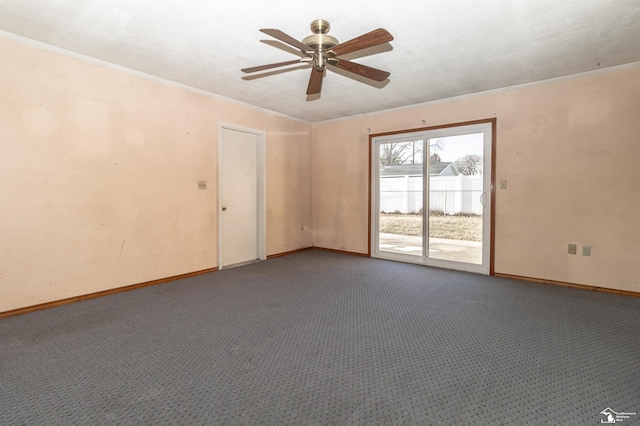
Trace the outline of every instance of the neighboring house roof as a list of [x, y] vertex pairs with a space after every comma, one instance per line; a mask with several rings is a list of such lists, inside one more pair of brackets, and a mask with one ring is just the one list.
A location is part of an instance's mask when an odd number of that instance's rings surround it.
[[[407, 164], [405, 165], [381, 166], [381, 176], [397, 176], [418, 175], [422, 175], [422, 164]], [[450, 162], [429, 163], [429, 172], [430, 176], [456, 176], [460, 174], [454, 163]]]

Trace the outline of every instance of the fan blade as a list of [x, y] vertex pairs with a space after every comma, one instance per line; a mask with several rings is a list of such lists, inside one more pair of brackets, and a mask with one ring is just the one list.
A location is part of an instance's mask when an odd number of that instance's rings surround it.
[[322, 69], [319, 70], [313, 66], [312, 70], [307, 90], [306, 94], [309, 95], [320, 93], [322, 85], [323, 71]]
[[304, 62], [304, 60], [300, 59], [296, 60], [294, 60], [277, 63], [270, 64], [259, 66], [241, 69], [241, 71], [247, 73], [251, 73], [266, 70], [268, 69], [280, 67], [288, 65], [292, 65], [297, 63]]
[[281, 31], [276, 29], [260, 29], [260, 31], [288, 44], [301, 50], [301, 52], [306, 53], [311, 50], [315, 50], [310, 47], [297, 40]]
[[370, 47], [385, 43], [393, 40], [393, 36], [385, 29], [380, 28], [345, 42], [339, 44], [329, 49], [337, 56], [342, 55]]
[[336, 64], [334, 61], [329, 62], [333, 65], [344, 70], [354, 73], [379, 82], [383, 81], [389, 77], [390, 73], [382, 70], [370, 67], [360, 64], [345, 60], [340, 59]]

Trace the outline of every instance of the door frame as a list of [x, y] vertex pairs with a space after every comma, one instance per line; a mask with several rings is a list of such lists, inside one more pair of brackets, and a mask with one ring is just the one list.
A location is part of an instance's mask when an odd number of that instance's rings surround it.
[[[217, 264], [219, 269], [223, 269], [222, 260], [223, 247], [222, 246], [222, 237], [223, 230], [221, 212], [221, 205], [222, 183], [220, 170], [221, 170], [222, 153], [221, 146], [223, 142], [223, 130], [229, 130], [251, 134], [257, 137], [256, 141], [257, 179], [256, 193], [257, 199], [257, 259], [262, 260], [266, 260], [266, 132], [259, 130], [227, 123], [222, 122], [218, 122], [216, 154], [216, 170], [217, 190], [216, 199], [217, 241]], [[228, 265], [225, 267], [237, 266], [239, 265]]]
[[[374, 151], [374, 138], [387, 137], [391, 136], [425, 132], [429, 131], [482, 124], [490, 124], [491, 129], [490, 154], [491, 167], [490, 170], [490, 200], [488, 224], [489, 228], [488, 275], [495, 275], [495, 270], [494, 266], [495, 260], [495, 219], [496, 187], [496, 152], [497, 130], [497, 119], [494, 118], [476, 120], [439, 125], [410, 129], [373, 134], [369, 134], [369, 157], [368, 222], [368, 256], [372, 257], [374, 250], [373, 243], [379, 239], [372, 237], [373, 231], [373, 205], [374, 198], [373, 191], [375, 188], [373, 181], [376, 176], [373, 169]], [[445, 261], [444, 268], [449, 262]], [[455, 262], [450, 262], [452, 267]], [[437, 267], [439, 262], [435, 262]]]

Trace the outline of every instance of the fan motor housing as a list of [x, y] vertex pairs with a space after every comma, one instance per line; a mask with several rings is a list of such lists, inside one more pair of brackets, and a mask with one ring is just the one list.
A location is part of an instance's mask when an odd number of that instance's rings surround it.
[[303, 39], [302, 43], [309, 46], [314, 49], [320, 52], [325, 51], [338, 44], [339, 44], [338, 40], [335, 38], [326, 34], [314, 34]]
[[330, 26], [329, 22], [321, 19], [311, 21], [310, 28], [313, 34], [303, 39], [302, 43], [311, 47], [319, 52], [325, 51], [340, 43], [337, 39], [327, 34], [329, 32]]

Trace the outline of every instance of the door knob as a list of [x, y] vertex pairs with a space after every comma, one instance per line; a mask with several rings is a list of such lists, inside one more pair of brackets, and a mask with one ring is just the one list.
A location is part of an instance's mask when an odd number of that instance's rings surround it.
[[227, 210], [226, 206], [222, 206], [222, 211], [226, 211]]

